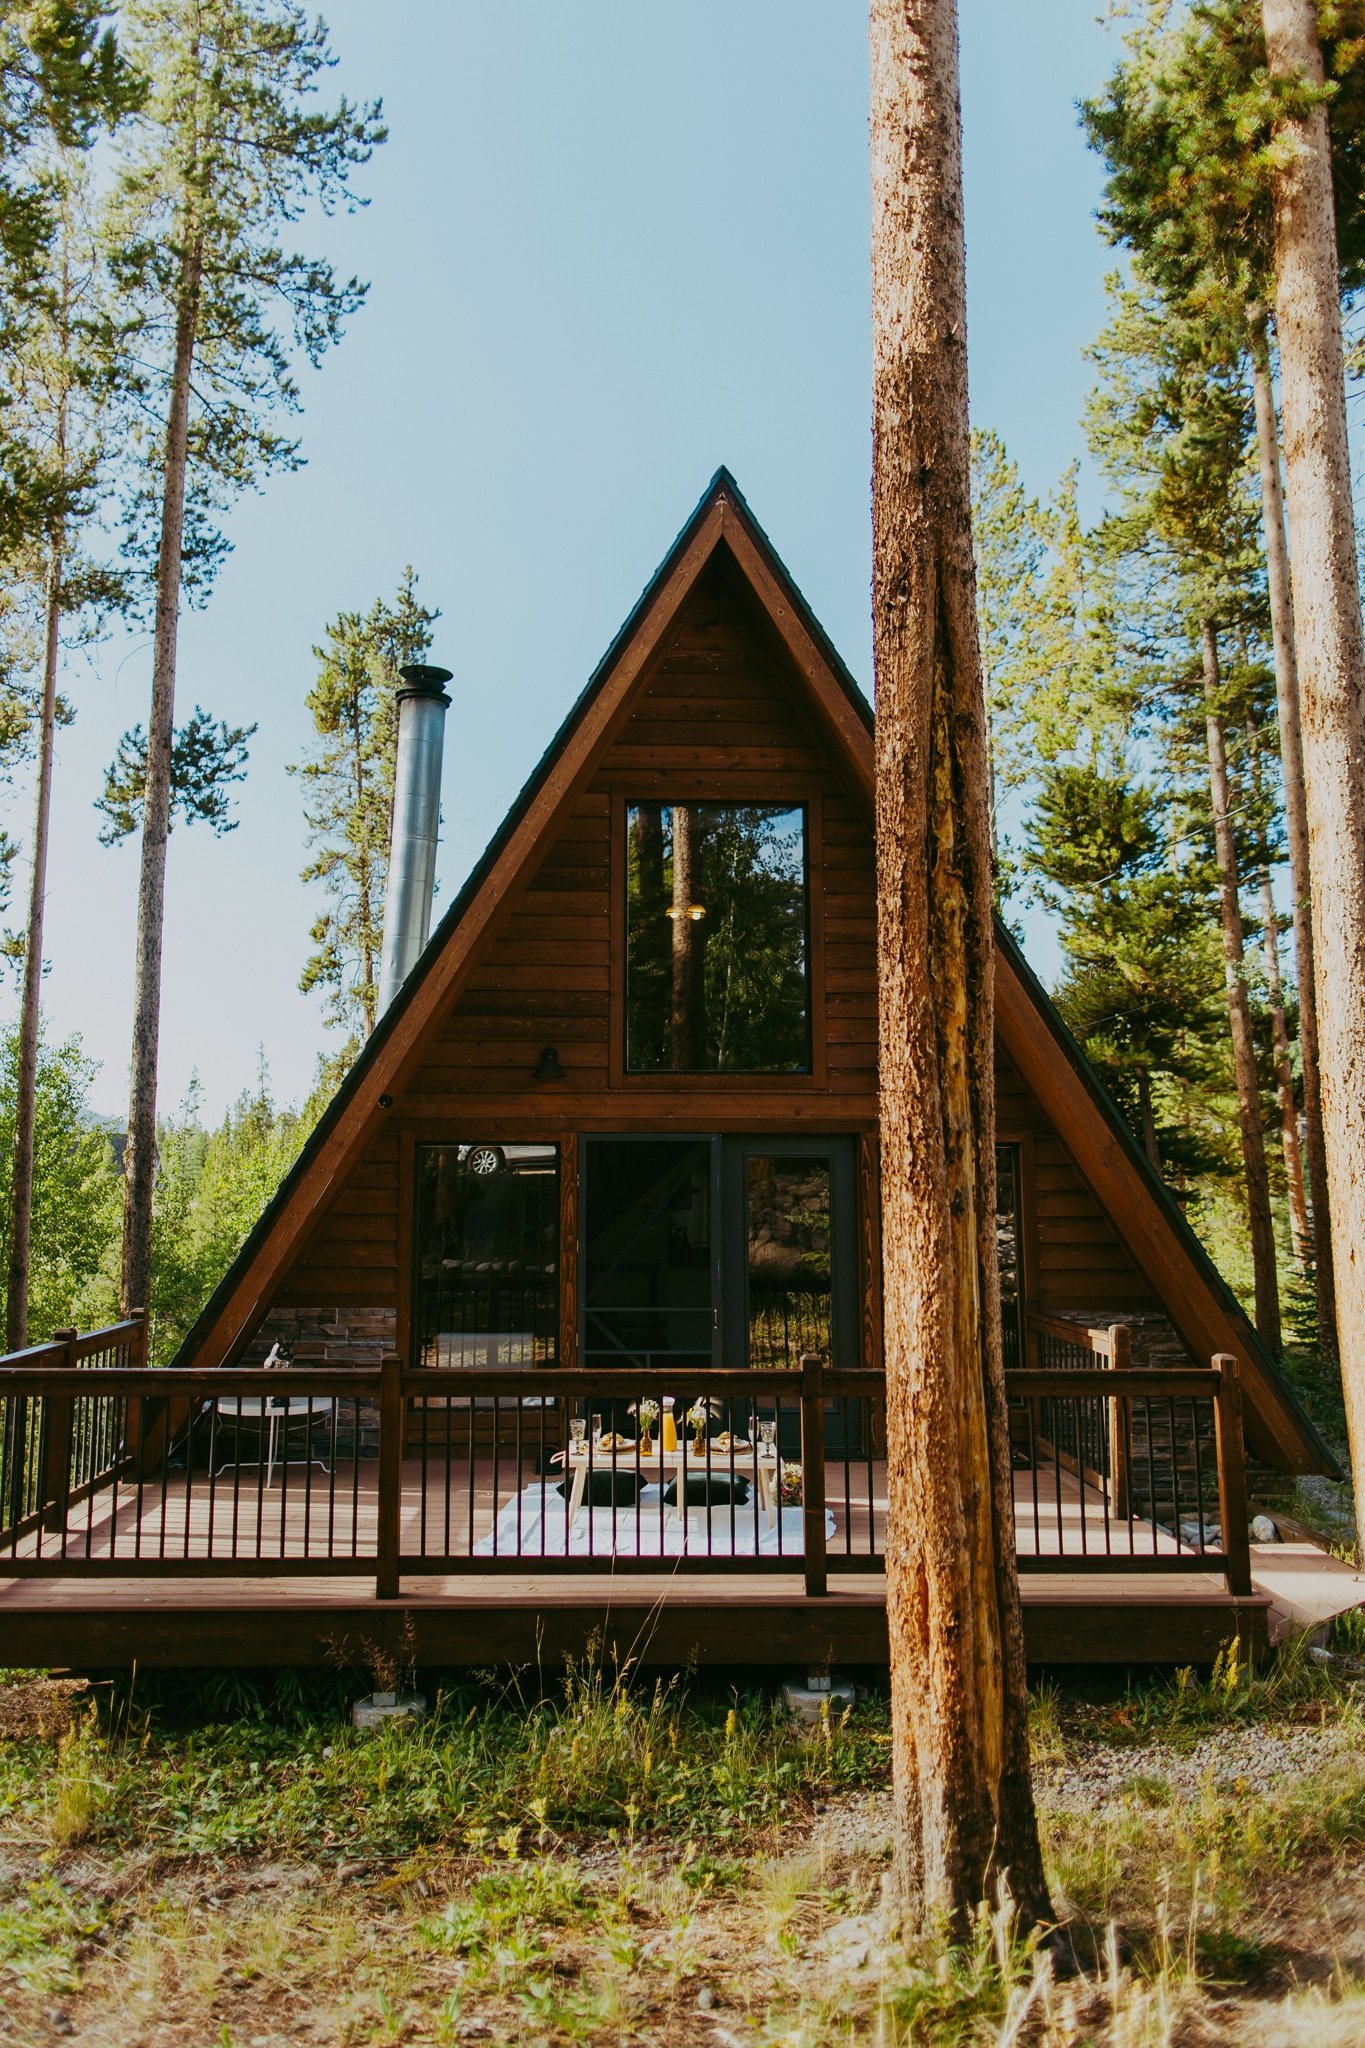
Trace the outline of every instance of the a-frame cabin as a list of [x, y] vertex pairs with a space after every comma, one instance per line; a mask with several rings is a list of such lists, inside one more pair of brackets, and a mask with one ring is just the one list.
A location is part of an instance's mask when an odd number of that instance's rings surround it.
[[[307, 1372], [331, 1408], [331, 1517], [344, 1460], [354, 1494], [353, 1557], [379, 1428], [378, 1484], [409, 1489], [375, 1540], [384, 1605], [415, 1605], [429, 1656], [523, 1656], [553, 1612], [569, 1645], [610, 1608], [628, 1634], [653, 1599], [603, 1595], [604, 1575], [688, 1566], [653, 1625], [658, 1654], [874, 1657], [885, 1636], [880, 1584], [878, 1124], [872, 713], [724, 470], [676, 540], [175, 1361], [196, 1392], [224, 1367], [250, 1374], [272, 1345], [292, 1344], [291, 1406]], [[1256, 1635], [1243, 1565], [1227, 1564], [1238, 1513], [1223, 1466], [1238, 1381], [1251, 1452], [1293, 1472], [1332, 1470], [1331, 1458], [1002, 928], [996, 976], [1000, 1230], [1008, 1367], [1016, 1375], [1020, 1534], [1035, 1655], [1201, 1655], [1236, 1628]], [[315, 1654], [321, 1626], [296, 1577], [280, 1581], [260, 1655], [280, 1655], [285, 1608], [299, 1608], [291, 1655]], [[693, 1478], [653, 1444], [641, 1462], [638, 1400], [669, 1389]], [[1098, 1395], [1093, 1374], [1132, 1365], [1160, 1398]], [[324, 1488], [306, 1426], [285, 1484]], [[605, 1413], [605, 1449], [573, 1449], [569, 1420]], [[585, 1501], [554, 1492], [563, 1459], [592, 1466]], [[182, 1428], [179, 1458], [192, 1476], [219, 1458]], [[760, 1468], [763, 1415], [794, 1506]], [[349, 1436], [330, 1379], [358, 1372]], [[712, 1407], [689, 1440], [680, 1410], [701, 1393]], [[775, 1561], [806, 1585], [742, 1576]], [[1041, 1373], [1078, 1373], [1069, 1404]], [[1220, 1484], [1223, 1531], [1201, 1521]]]

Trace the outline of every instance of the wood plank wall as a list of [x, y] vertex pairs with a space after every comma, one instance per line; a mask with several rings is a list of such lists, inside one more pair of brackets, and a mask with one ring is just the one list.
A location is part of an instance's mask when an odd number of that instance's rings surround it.
[[[871, 819], [831, 767], [786, 656], [734, 568], [721, 556], [702, 577], [624, 726], [519, 901], [515, 902], [402, 1095], [387, 1128], [341, 1185], [275, 1299], [275, 1306], [354, 1305], [400, 1308], [398, 1183], [401, 1140], [554, 1138], [595, 1129], [876, 1130], [875, 886]], [[807, 802], [810, 825], [814, 1072], [795, 1078], [624, 1076], [620, 1067], [621, 949], [625, 803], [648, 797]], [[1037, 1176], [1037, 1251], [1039, 1306], [1115, 1309], [1153, 1305], [1150, 1293], [1022, 1080], [1002, 1058], [999, 1120], [1002, 1137], [1032, 1134]], [[545, 1044], [555, 1045], [566, 1079], [554, 1085], [532, 1082], [532, 1070]]]

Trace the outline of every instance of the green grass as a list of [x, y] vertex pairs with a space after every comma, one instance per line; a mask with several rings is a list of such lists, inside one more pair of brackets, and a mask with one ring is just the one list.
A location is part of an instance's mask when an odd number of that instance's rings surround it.
[[1238, 1644], [1228, 1645], [1208, 1672], [1187, 1667], [1068, 1695], [1064, 1711], [1059, 1706], [1060, 1695], [1046, 1688], [1035, 1695], [1031, 1721], [1035, 1759], [1042, 1761], [1076, 1735], [1122, 1747], [1164, 1743], [1177, 1753], [1188, 1751], [1211, 1732], [1237, 1725], [1316, 1724], [1326, 1717], [1358, 1727], [1365, 1721], [1365, 1692], [1315, 1656], [1303, 1640], [1287, 1646], [1260, 1669], [1244, 1659]]
[[363, 1734], [351, 1730], [334, 1686], [247, 1695], [237, 1679], [226, 1696], [214, 1685], [161, 1689], [153, 1700], [102, 1691], [57, 1750], [38, 1739], [0, 1744], [0, 1825], [39, 1834], [54, 1847], [112, 1842], [191, 1855], [403, 1855], [427, 1844], [510, 1851], [595, 1830], [630, 1838], [670, 1829], [707, 1842], [747, 1835], [833, 1792], [883, 1783], [889, 1751], [884, 1712], [873, 1706], [839, 1717], [812, 1741], [791, 1728], [760, 1693], [725, 1695], [617, 1678], [588, 1663], [542, 1694], [502, 1680], [459, 1684], [441, 1692], [427, 1721]]
[[[1032, 1701], [1045, 1854], [1082, 1971], [1058, 1976], [1047, 1947], [1019, 1929], [1006, 1896], [982, 1907], [965, 1942], [898, 1945], [881, 1922], [883, 1804], [874, 1830], [858, 1827], [889, 1775], [887, 1706], [877, 1699], [807, 1735], [783, 1722], [762, 1693], [620, 1677], [589, 1663], [556, 1685], [465, 1680], [441, 1692], [426, 1724], [354, 1734], [346, 1716], [350, 1688], [329, 1680], [215, 1678], [93, 1690], [57, 1735], [36, 1712], [33, 1732], [1, 1743], [0, 2019], [39, 2039], [56, 2004], [94, 2039], [190, 2040], [236, 2044], [303, 2033], [331, 2042], [620, 2044], [712, 2039], [712, 2022], [755, 2048], [947, 2048], [947, 2044], [1177, 2048], [1192, 2042], [1348, 2042], [1361, 1990], [1332, 1966], [1340, 1913], [1365, 1846], [1365, 1746], [1335, 1748], [1332, 1769], [1266, 1789], [1188, 1783], [1190, 1747], [1221, 1730], [1358, 1729], [1357, 1685], [1338, 1668], [1293, 1653], [1259, 1674], [1230, 1654], [1206, 1677], [1048, 1682]], [[1097, 1741], [1118, 1751], [1098, 1799], [1073, 1800], [1047, 1775], [1091, 1754]], [[832, 1803], [844, 1817], [834, 1850], [804, 1824]], [[1124, 1776], [1121, 1753], [1137, 1744], [1153, 1751]], [[849, 1962], [846, 1928], [872, 1955]], [[1316, 1983], [1301, 1978], [1317, 1944]]]

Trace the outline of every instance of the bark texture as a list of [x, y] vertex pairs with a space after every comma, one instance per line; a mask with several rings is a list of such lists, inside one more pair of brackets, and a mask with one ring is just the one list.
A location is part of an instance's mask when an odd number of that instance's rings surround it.
[[[1331, 1221], [1337, 1332], [1352, 1458], [1357, 1474], [1365, 1474], [1365, 1002], [1365, 644], [1358, 584], [1345, 403], [1337, 257], [1329, 139], [1324, 109], [1282, 123], [1273, 175], [1276, 259], [1276, 323], [1279, 342], [1288, 509], [1295, 559], [1295, 613], [1310, 871], [1323, 1127]], [[1322, 81], [1322, 61], [1312, 0], [1262, 0], [1269, 67], [1275, 76]], [[1358, 1538], [1365, 1549], [1365, 1488], [1357, 1485]]]
[[919, 1928], [957, 1927], [1003, 1872], [1026, 1919], [1049, 1914], [1029, 1772], [1023, 1639], [1015, 1558], [995, 1242], [992, 901], [986, 725], [970, 526], [964, 257], [956, 10], [952, 0], [874, 0], [871, 9], [874, 388], [874, 638], [877, 696], [877, 829], [882, 1195], [889, 1500], [887, 1554], [898, 1890], [906, 1921]]
[[1261, 1109], [1260, 1088], [1245, 971], [1244, 936], [1223, 722], [1216, 710], [1219, 688], [1219, 661], [1215, 628], [1207, 618], [1201, 625], [1208, 758], [1225, 970], [1225, 990], [1233, 1055], [1254, 1279], [1256, 1331], [1264, 1344], [1277, 1356], [1282, 1345], [1275, 1249]]
[[[41, 1026], [42, 953], [54, 751], [63, 556], [62, 536], [58, 529], [51, 535], [46, 583], [43, 688], [41, 705], [29, 900], [22, 979], [16, 1079], [15, 1130], [12, 1166], [6, 1317], [6, 1349], [13, 1351], [26, 1346], [35, 1153], [37, 1066]], [[58, 455], [64, 458], [64, 434], [59, 422]]]
[[122, 1284], [123, 1313], [151, 1301], [151, 1246], [156, 1154], [156, 1105], [166, 861], [171, 809], [171, 771], [191, 379], [200, 303], [201, 250], [192, 236], [182, 257], [173, 369], [167, 420], [156, 592], [153, 675], [141, 841], [129, 1110], [125, 1172]]
[[1278, 924], [1269, 871], [1261, 871], [1261, 898], [1265, 961], [1283, 1155], [1294, 1260], [1300, 1271], [1306, 1270], [1312, 1250], [1298, 1117], [1279, 957]]
[[1280, 443], [1271, 381], [1264, 309], [1252, 308], [1249, 314], [1254, 397], [1287, 836], [1293, 903], [1293, 925], [1299, 1005], [1298, 1034], [1303, 1082], [1304, 1145], [1311, 1202], [1317, 1321], [1320, 1346], [1329, 1358], [1337, 1355], [1330, 1215], [1323, 1137], [1308, 836], [1293, 609], [1281, 474]]

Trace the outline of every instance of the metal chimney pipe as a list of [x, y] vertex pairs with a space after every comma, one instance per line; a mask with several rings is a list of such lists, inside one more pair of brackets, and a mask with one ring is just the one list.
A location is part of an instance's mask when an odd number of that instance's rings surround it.
[[399, 669], [405, 686], [398, 693], [398, 731], [390, 853], [385, 905], [379, 996], [380, 1013], [386, 1011], [424, 948], [430, 928], [439, 817], [444, 721], [450, 700], [442, 687], [452, 679], [452, 671], [434, 665], [408, 664]]

